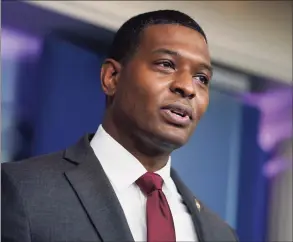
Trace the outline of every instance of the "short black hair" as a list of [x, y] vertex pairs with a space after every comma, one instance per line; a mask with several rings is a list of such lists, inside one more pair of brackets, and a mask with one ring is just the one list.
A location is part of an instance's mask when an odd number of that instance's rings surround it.
[[139, 44], [141, 34], [148, 26], [160, 24], [175, 24], [184, 26], [193, 29], [201, 34], [207, 43], [206, 35], [203, 30], [198, 23], [186, 14], [179, 11], [173, 10], [158, 10], [156, 11], [148, 12], [137, 15], [131, 18], [122, 25], [117, 32], [111, 45], [108, 57], [113, 59], [123, 64], [127, 62], [135, 52]]

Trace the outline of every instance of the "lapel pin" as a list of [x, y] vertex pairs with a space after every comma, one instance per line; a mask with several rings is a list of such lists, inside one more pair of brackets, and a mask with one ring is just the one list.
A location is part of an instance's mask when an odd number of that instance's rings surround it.
[[195, 204], [198, 210], [200, 211], [201, 210], [201, 206], [198, 200], [196, 198], [195, 200]]

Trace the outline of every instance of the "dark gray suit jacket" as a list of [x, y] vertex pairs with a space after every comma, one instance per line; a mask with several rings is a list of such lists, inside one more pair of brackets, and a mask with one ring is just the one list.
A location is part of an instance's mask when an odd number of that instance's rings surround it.
[[[122, 209], [112, 187], [90, 145], [88, 134], [75, 145], [63, 151], [22, 161], [2, 164], [2, 209], [1, 222], [2, 242], [62, 242], [119, 241], [134, 241]], [[202, 204], [197, 204], [193, 195], [183, 183], [173, 169], [171, 175], [192, 217], [195, 228], [200, 241], [238, 241], [232, 229]]]

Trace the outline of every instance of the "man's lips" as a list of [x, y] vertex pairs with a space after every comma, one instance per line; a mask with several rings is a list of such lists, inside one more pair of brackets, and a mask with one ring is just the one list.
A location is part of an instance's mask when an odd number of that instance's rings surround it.
[[178, 103], [173, 103], [163, 107], [162, 109], [164, 110], [168, 110], [182, 117], [184, 117], [188, 116], [191, 121], [193, 118], [193, 114], [192, 109], [191, 107], [184, 104]]
[[161, 109], [161, 113], [163, 118], [167, 123], [175, 125], [178, 127], [186, 127], [190, 125], [192, 121], [193, 117], [192, 111], [191, 107], [180, 103], [173, 103], [166, 106], [165, 106]]

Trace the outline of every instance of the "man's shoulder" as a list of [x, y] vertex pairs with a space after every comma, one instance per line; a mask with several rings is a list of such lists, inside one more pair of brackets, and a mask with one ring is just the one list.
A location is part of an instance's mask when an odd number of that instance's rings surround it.
[[225, 226], [229, 226], [222, 218], [213, 211], [210, 208], [197, 198], [194, 197], [195, 204], [199, 212], [203, 217], [204, 215], [206, 220], [212, 221], [216, 223], [221, 224]]
[[41, 175], [45, 175], [51, 173], [63, 171], [66, 166], [71, 165], [63, 158], [64, 154], [64, 151], [59, 151], [57, 152], [51, 153], [39, 156], [37, 156], [22, 160], [21, 161], [5, 162], [1, 164], [1, 173], [12, 177], [16, 179], [24, 180], [27, 178], [40, 177]]
[[199, 212], [201, 218], [201, 222], [205, 224], [202, 225], [208, 225], [209, 229], [207, 230], [212, 231], [217, 231], [221, 234], [226, 235], [225, 238], [232, 238], [228, 241], [238, 241], [236, 233], [234, 229], [225, 221], [218, 215], [214, 212], [206, 205], [203, 202], [196, 198], [194, 198], [195, 204]]

